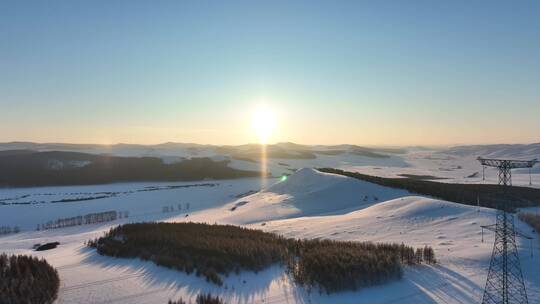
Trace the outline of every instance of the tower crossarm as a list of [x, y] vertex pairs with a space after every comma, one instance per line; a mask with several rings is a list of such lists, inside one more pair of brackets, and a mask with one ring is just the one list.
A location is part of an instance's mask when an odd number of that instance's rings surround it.
[[486, 158], [478, 157], [477, 160], [484, 166], [513, 169], [518, 168], [530, 168], [534, 166], [535, 164], [539, 162], [538, 159], [528, 160], [518, 160], [500, 159]]
[[[515, 235], [528, 240], [534, 239], [533, 238], [522, 232], [517, 229], [514, 229], [514, 231]], [[491, 224], [493, 225], [482, 225], [481, 228], [487, 230], [491, 231], [496, 232], [496, 224]]]
[[485, 225], [481, 226], [481, 228], [491, 231], [495, 232], [496, 230], [496, 224], [491, 224], [493, 225]]

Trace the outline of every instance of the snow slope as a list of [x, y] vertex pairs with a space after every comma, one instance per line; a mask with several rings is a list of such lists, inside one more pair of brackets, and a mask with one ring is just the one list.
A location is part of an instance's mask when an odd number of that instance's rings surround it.
[[[494, 236], [490, 233], [485, 235], [485, 242], [481, 242], [481, 226], [494, 223], [495, 211], [487, 208], [478, 208], [416, 196], [409, 196], [380, 203], [361, 210], [342, 215], [330, 216], [306, 217], [269, 222], [264, 226], [252, 226], [291, 237], [310, 238], [328, 238], [342, 240], [385, 242], [402, 242], [414, 246], [430, 245], [434, 248], [439, 264], [434, 267], [425, 267], [420, 272], [416, 269], [408, 269], [403, 280], [394, 284], [394, 288], [371, 288], [360, 293], [358, 302], [376, 303], [478, 303], [481, 298], [489, 263]], [[529, 244], [518, 238], [519, 250], [530, 303], [540, 302], [540, 264], [537, 257], [531, 258]], [[528, 232], [532, 230], [526, 224], [516, 221], [518, 229]], [[539, 235], [534, 235], [535, 252], [539, 249]]]
[[336, 174], [323, 173], [309, 168], [304, 168], [289, 176], [286, 180], [279, 182], [260, 192], [239, 199], [219, 208], [193, 214], [191, 220], [204, 221], [208, 217], [225, 223], [242, 224], [294, 217], [316, 215], [342, 213], [367, 207], [377, 202], [408, 195], [407, 191], [385, 187]]

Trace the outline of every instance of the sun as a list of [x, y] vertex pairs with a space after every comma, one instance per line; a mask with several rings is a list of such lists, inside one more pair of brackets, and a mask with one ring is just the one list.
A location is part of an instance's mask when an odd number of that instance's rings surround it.
[[255, 134], [260, 144], [267, 144], [276, 126], [276, 118], [273, 110], [266, 106], [259, 107], [253, 112], [252, 119], [252, 127]]

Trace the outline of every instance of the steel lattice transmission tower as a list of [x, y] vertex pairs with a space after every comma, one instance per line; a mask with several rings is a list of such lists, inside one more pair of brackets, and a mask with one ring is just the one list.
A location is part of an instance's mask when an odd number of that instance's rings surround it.
[[495, 240], [483, 297], [482, 304], [527, 304], [528, 301], [523, 278], [521, 270], [519, 257], [515, 240], [515, 234], [529, 238], [516, 231], [514, 225], [514, 216], [506, 211], [497, 211], [497, 217], [496, 224], [481, 227], [495, 232]]
[[[519, 257], [515, 240], [515, 236], [518, 235], [529, 239], [531, 238], [517, 231], [514, 226], [514, 216], [506, 211], [506, 206], [499, 206], [497, 213], [496, 224], [487, 226], [482, 226], [482, 229], [487, 229], [495, 232], [495, 242], [493, 248], [488, 275], [482, 300], [482, 304], [527, 304], [528, 301], [523, 278], [521, 270]], [[536, 164], [537, 160], [528, 161], [514, 160], [486, 159], [478, 157], [478, 159], [483, 166], [497, 167], [499, 170], [499, 185], [507, 186], [511, 185], [511, 169], [520, 168], [530, 168]]]

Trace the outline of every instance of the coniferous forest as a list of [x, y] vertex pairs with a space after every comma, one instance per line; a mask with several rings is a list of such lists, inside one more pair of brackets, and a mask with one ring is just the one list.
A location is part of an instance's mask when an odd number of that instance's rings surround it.
[[211, 225], [199, 223], [138, 223], [118, 226], [112, 229], [102, 237], [88, 242], [89, 246], [95, 248], [99, 254], [117, 257], [139, 258], [152, 261], [158, 265], [202, 276], [208, 281], [221, 286], [223, 282], [223, 276], [233, 272], [238, 273], [245, 270], [260, 271], [273, 264], [284, 264], [297, 283], [329, 292], [344, 290], [353, 290], [401, 278], [403, 264], [412, 265], [423, 263], [436, 263], [432, 247], [415, 248], [401, 244], [377, 244], [369, 242], [351, 242], [324, 240], [303, 240], [289, 239], [271, 233], [229, 225]]
[[219, 274], [226, 274], [243, 270], [259, 271], [273, 264], [286, 260], [289, 240], [274, 234], [227, 225], [211, 225], [192, 223], [137, 223], [123, 225], [112, 228], [104, 237], [88, 242], [90, 246], [96, 248], [99, 254], [117, 257], [138, 257], [144, 260], [150, 260], [158, 265], [204, 276], [209, 281], [219, 285], [223, 284]]
[[44, 260], [40, 260], [37, 258], [24, 255], [12, 255], [0, 254], [0, 304], [21, 304], [36, 303], [45, 304], [52, 303], [57, 297], [60, 281], [57, 271]]
[[389, 178], [374, 176], [331, 168], [318, 168], [319, 171], [329, 173], [338, 174], [381, 185], [394, 188], [404, 189], [412, 193], [431, 196], [452, 202], [475, 206], [478, 204], [484, 207], [503, 209], [509, 211], [513, 211], [517, 208], [536, 206], [540, 206], [540, 189], [525, 187], [513, 186], [509, 187], [492, 184], [466, 184], [435, 182], [418, 178]]

